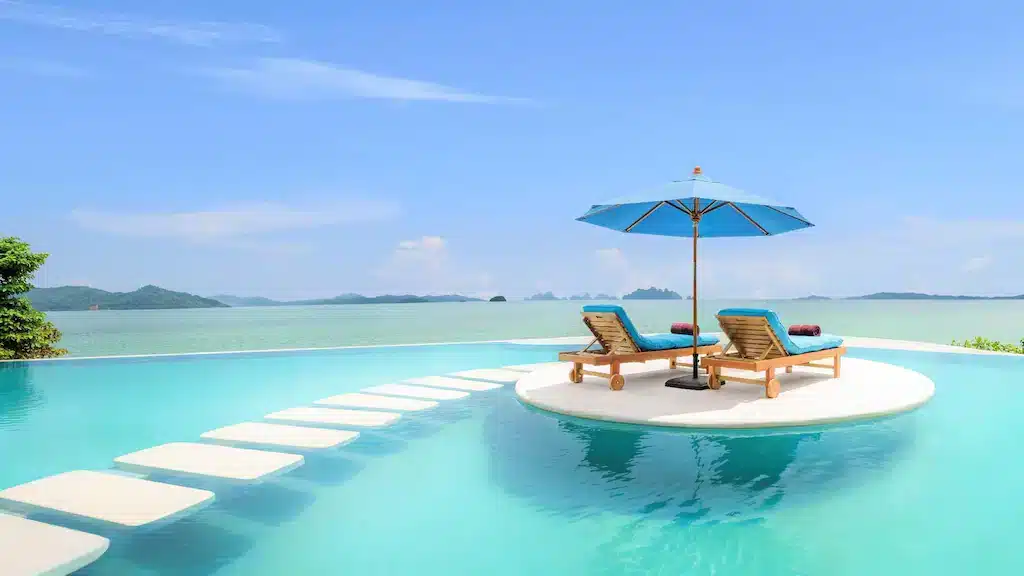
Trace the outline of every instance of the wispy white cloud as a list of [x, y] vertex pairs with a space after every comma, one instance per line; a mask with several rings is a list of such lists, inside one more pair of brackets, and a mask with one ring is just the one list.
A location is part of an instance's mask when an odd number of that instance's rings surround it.
[[897, 221], [896, 225], [881, 224], [874, 229], [868, 224], [856, 233], [834, 234], [825, 229], [766, 239], [736, 240], [735, 245], [743, 249], [727, 249], [728, 239], [702, 243], [701, 286], [709, 296], [738, 296], [790, 297], [810, 294], [849, 296], [885, 291], [908, 291], [953, 294], [1017, 294], [1024, 279], [1024, 220], [997, 218], [963, 218], [907, 217]]
[[628, 258], [624, 250], [617, 247], [596, 249], [594, 253], [596, 264], [594, 268], [597, 284], [581, 290], [591, 292], [604, 292], [616, 294], [624, 294], [640, 288], [647, 288], [653, 286], [680, 290], [689, 284], [683, 282], [684, 272], [688, 267], [674, 263], [669, 259], [662, 259], [660, 263], [652, 264], [639, 259]]
[[417, 240], [409, 240], [400, 242], [393, 253], [390, 270], [401, 273], [409, 272], [411, 270], [432, 275], [438, 274], [445, 266], [448, 260], [447, 244], [444, 239], [438, 236], [424, 236]]
[[242, 246], [241, 238], [291, 230], [308, 229], [347, 223], [385, 220], [397, 215], [397, 205], [388, 202], [359, 200], [334, 203], [328, 206], [301, 209], [278, 204], [264, 203], [232, 207], [225, 209], [189, 212], [145, 213], [124, 213], [78, 209], [71, 212], [71, 220], [85, 229], [128, 237], [173, 238], [194, 242], [219, 242], [230, 241]]
[[812, 293], [835, 296], [847, 296], [886, 291], [908, 291], [951, 294], [1017, 294], [1024, 279], [1024, 220], [996, 218], [961, 218], [909, 217], [898, 220], [897, 226], [881, 225], [875, 230], [868, 225], [856, 234], [834, 235], [823, 229], [802, 238], [796, 235], [745, 242], [743, 250], [722, 250], [717, 243], [705, 243], [709, 258], [702, 260], [701, 269], [709, 294], [735, 295], [800, 296]]
[[0, 57], [0, 71], [8, 71], [44, 77], [76, 79], [88, 76], [89, 72], [82, 68], [61, 63], [45, 60]]
[[288, 58], [262, 58], [244, 66], [204, 69], [202, 73], [218, 80], [228, 87], [278, 99], [312, 100], [354, 98], [414, 101], [435, 101], [459, 103], [503, 103], [526, 102], [525, 100], [487, 95], [459, 89], [436, 83], [397, 77], [380, 75], [355, 69], [342, 67], [323, 62]]
[[629, 291], [629, 285], [636, 281], [637, 274], [621, 249], [616, 247], [596, 249], [594, 253], [597, 264], [597, 269], [601, 276], [610, 280], [603, 283], [604, 285], [596, 287], [602, 290], [618, 293]]
[[990, 267], [994, 263], [994, 258], [989, 255], [971, 257], [963, 266], [963, 270], [966, 272], [977, 272]]
[[821, 293], [823, 286], [820, 273], [825, 272], [830, 264], [827, 260], [805, 259], [798, 254], [772, 254], [767, 252], [755, 255], [734, 254], [729, 253], [707, 259], [699, 264], [699, 290], [713, 297], [732, 297], [741, 296], [762, 299], [796, 297]]
[[0, 0], [0, 19], [28, 25], [130, 38], [149, 38], [195, 46], [207, 46], [222, 43], [245, 42], [280, 42], [281, 34], [269, 27], [253, 23], [201, 22], [177, 22], [154, 20], [142, 17], [119, 14], [74, 10], [58, 6], [11, 0]]
[[294, 256], [313, 253], [316, 248], [315, 244], [274, 239], [265, 239], [257, 237], [244, 237], [218, 240], [216, 245], [220, 248], [258, 253], [263, 255], [280, 256]]
[[464, 295], [483, 297], [494, 294], [492, 277], [484, 272], [472, 272], [452, 260], [447, 241], [439, 236], [424, 236], [418, 239], [403, 241], [396, 246], [388, 260], [376, 271], [376, 275], [388, 292], [412, 292], [430, 294], [445, 294], [458, 293]]
[[628, 267], [628, 263], [623, 252], [620, 248], [615, 247], [611, 248], [601, 248], [596, 250], [595, 254], [598, 260], [604, 265], [613, 269], [622, 270]]

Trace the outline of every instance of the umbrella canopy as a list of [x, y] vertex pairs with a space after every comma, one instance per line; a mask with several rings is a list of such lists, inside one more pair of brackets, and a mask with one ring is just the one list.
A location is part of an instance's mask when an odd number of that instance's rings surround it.
[[696, 215], [699, 220], [699, 237], [737, 237], [774, 235], [812, 226], [797, 210], [712, 180], [702, 174], [698, 166], [690, 178], [675, 182], [656, 190], [595, 205], [577, 220], [623, 232], [664, 236], [692, 237], [698, 229], [694, 224]]
[[[699, 334], [697, 319], [697, 237], [750, 237], [775, 235], [814, 226], [795, 209], [717, 182], [703, 175], [700, 167], [696, 167], [689, 179], [673, 182], [662, 188], [592, 206], [590, 210], [576, 220], [628, 233], [693, 238], [693, 320], [695, 345]], [[698, 358], [694, 353], [693, 376], [697, 377]]]

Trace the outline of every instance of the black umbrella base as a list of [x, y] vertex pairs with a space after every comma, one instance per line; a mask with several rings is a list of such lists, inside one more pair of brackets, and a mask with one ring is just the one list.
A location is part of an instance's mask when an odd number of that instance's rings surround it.
[[667, 387], [691, 390], [704, 390], [709, 389], [707, 376], [698, 376], [698, 378], [694, 379], [691, 373], [687, 375], [670, 379], [665, 382], [665, 386]]

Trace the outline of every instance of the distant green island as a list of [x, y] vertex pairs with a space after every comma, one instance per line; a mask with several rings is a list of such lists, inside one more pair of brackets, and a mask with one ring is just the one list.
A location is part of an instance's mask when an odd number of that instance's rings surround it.
[[681, 295], [676, 292], [666, 289], [662, 289], [652, 287], [645, 289], [639, 289], [623, 296], [622, 300], [679, 300], [683, 299]]
[[[842, 300], [1024, 300], [1024, 294], [1013, 296], [976, 296], [954, 295], [940, 295], [911, 292], [881, 292], [866, 295], [838, 298]], [[833, 300], [833, 298], [816, 295], [801, 296], [792, 300], [805, 301], [810, 301]]]
[[592, 296], [588, 293], [578, 294], [564, 298], [556, 296], [550, 292], [538, 293], [526, 298], [527, 301], [555, 301], [560, 300], [583, 301], [606, 300], [618, 300], [616, 296], [600, 293]]
[[[524, 299], [527, 301], [557, 301], [561, 300], [580, 301], [600, 301], [619, 300], [618, 297], [604, 293], [598, 293], [594, 295], [587, 293], [573, 295], [566, 298], [560, 297], [549, 291], [548, 292], [538, 293]], [[670, 290], [652, 287], [647, 289], [638, 289], [622, 297], [622, 300], [660, 300], [683, 299], [678, 293]]]
[[[481, 302], [485, 300], [455, 294], [445, 295], [391, 295], [367, 296], [350, 293], [331, 298], [302, 300], [277, 300], [261, 297], [250, 297], [227, 295], [204, 297], [188, 293], [173, 291], [150, 285], [131, 292], [114, 292], [83, 286], [67, 286], [48, 288], [36, 288], [25, 294], [36, 309], [43, 311], [176, 309], [201, 308], [292, 306], [329, 305]], [[882, 292], [867, 295], [841, 298], [841, 300], [1024, 300], [1024, 294], [1015, 296], [959, 296], [896, 292]], [[682, 296], [671, 290], [652, 287], [636, 290], [623, 296], [621, 300], [682, 300]], [[561, 298], [549, 291], [528, 297], [526, 301], [593, 300], [617, 300], [614, 296], [601, 293], [592, 296], [588, 293]], [[824, 296], [810, 295], [793, 300], [813, 301], [833, 299]], [[505, 297], [495, 297], [489, 301], [505, 301]]]
[[1013, 296], [975, 296], [953, 295], [938, 295], [909, 292], [881, 292], [862, 296], [858, 296], [845, 298], [851, 300], [1024, 300], [1024, 294]]
[[247, 307], [270, 306], [279, 306], [284, 303], [271, 299], [262, 297], [243, 297], [228, 295], [214, 295], [209, 298], [219, 301], [231, 307]]
[[618, 298], [614, 296], [602, 293], [597, 294], [592, 296], [588, 293], [584, 293], [571, 296], [567, 299], [577, 301], [607, 300], [617, 300]]
[[68, 286], [48, 288], [36, 288], [25, 294], [35, 308], [42, 311], [68, 311], [98, 309], [103, 310], [168, 309], [199, 308], [223, 308], [229, 306], [217, 300], [198, 296], [188, 293], [171, 291], [152, 285], [148, 285], [131, 292], [112, 292], [84, 286]]
[[229, 295], [216, 295], [211, 298], [234, 307], [283, 306], [312, 305], [376, 304], [417, 303], [446, 302], [478, 302], [482, 299], [456, 295], [422, 296], [414, 295], [390, 295], [370, 296], [348, 293], [336, 297], [324, 299], [294, 300], [281, 301], [260, 297], [244, 297]]
[[556, 297], [553, 293], [549, 291], [550, 292], [538, 293], [526, 298], [525, 300], [530, 301], [551, 301], [562, 300], [562, 298]]
[[424, 296], [402, 295], [365, 296], [357, 294], [345, 294], [333, 298], [309, 300], [281, 301], [260, 297], [243, 297], [227, 295], [204, 297], [188, 293], [171, 291], [150, 284], [132, 292], [112, 292], [85, 286], [67, 286], [48, 288], [36, 288], [25, 294], [36, 309], [43, 311], [176, 309], [275, 306], [355, 304], [376, 304], [482, 301], [478, 299], [459, 295]]

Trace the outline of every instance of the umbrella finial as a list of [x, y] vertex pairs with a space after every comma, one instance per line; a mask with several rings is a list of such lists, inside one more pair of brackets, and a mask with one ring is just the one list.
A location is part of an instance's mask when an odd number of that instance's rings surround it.
[[693, 175], [700, 175], [702, 174], [702, 170], [700, 166], [696, 166], [693, 170]]

